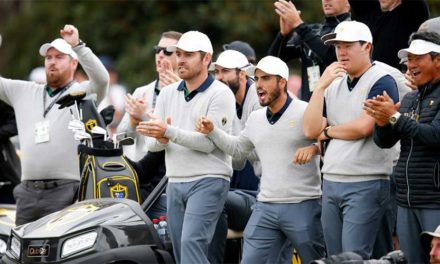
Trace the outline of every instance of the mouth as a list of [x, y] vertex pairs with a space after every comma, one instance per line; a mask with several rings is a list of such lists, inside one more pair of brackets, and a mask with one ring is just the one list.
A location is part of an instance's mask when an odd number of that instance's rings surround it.
[[416, 78], [416, 77], [420, 75], [421, 71], [420, 73], [420, 70], [411, 70], [411, 73], [412, 77]]
[[257, 94], [259, 98], [260, 101], [263, 101], [267, 96], [267, 92], [265, 92], [265, 91], [261, 89], [257, 89]]

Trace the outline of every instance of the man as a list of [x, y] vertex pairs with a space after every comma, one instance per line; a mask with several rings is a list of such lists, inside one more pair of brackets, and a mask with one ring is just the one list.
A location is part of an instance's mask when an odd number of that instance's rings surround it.
[[[61, 38], [57, 39], [50, 43], [43, 44], [38, 52], [45, 58], [45, 66], [47, 81], [47, 85], [32, 82], [0, 78], [0, 99], [11, 105], [15, 111], [17, 121], [22, 158], [22, 182], [14, 189], [14, 196], [17, 203], [16, 224], [21, 225], [35, 220], [50, 213], [57, 211], [75, 202], [79, 181], [79, 167], [77, 153], [77, 143], [72, 132], [68, 128], [68, 124], [71, 119], [69, 107], [60, 109], [55, 105], [55, 101], [65, 94], [84, 89], [87, 93], [97, 93], [98, 102], [102, 99], [106, 93], [109, 81], [109, 76], [104, 66], [88, 47], [80, 40], [78, 30], [72, 25], [65, 25], [60, 32]], [[72, 79], [79, 61], [91, 80], [78, 84]]]
[[412, 36], [410, 48], [400, 50], [398, 54], [399, 58], [407, 58], [408, 70], [414, 83], [419, 89], [407, 94], [400, 104], [395, 104], [396, 101], [385, 94], [365, 103], [365, 109], [375, 120], [374, 141], [380, 148], [390, 148], [400, 139], [401, 153], [394, 172], [396, 182], [397, 216], [397, 232], [402, 250], [407, 257], [409, 263], [427, 263], [428, 259], [423, 253], [423, 248], [418, 239], [418, 235], [424, 230], [433, 230], [438, 224], [440, 217], [440, 187], [438, 170], [440, 157], [438, 151], [440, 127], [438, 121], [440, 90], [438, 86], [440, 77], [440, 35], [433, 32], [420, 31]]
[[427, 246], [427, 252], [429, 252], [430, 262], [428, 263], [433, 264], [440, 264], [440, 224], [435, 230], [434, 232], [430, 232], [426, 231], [421, 234], [422, 243], [424, 243], [430, 246]]
[[246, 158], [251, 151], [255, 150], [262, 164], [262, 173], [259, 193], [249, 221], [244, 232], [243, 263], [266, 263], [268, 257], [279, 251], [280, 247], [273, 247], [274, 244], [282, 244], [287, 237], [299, 253], [302, 262], [306, 263], [324, 256], [324, 246], [319, 218], [321, 209], [320, 200], [321, 192], [318, 153], [318, 148], [304, 136], [301, 125], [303, 114], [307, 104], [297, 99], [293, 99], [288, 96], [286, 86], [289, 73], [287, 65], [277, 57], [268, 56], [259, 61], [256, 67], [250, 67], [247, 71], [249, 75], [255, 75], [256, 87], [260, 103], [264, 108], [254, 111], [248, 119], [246, 126], [239, 136], [229, 136], [206, 117], [202, 117], [198, 122], [197, 129], [208, 136], [219, 148], [235, 158]]
[[[126, 108], [126, 112], [122, 120], [117, 129], [118, 133], [125, 132], [130, 136], [135, 137], [135, 145], [124, 147], [124, 153], [132, 160], [137, 161], [134, 165], [139, 175], [141, 196], [143, 200], [147, 198], [163, 177], [166, 171], [165, 160], [165, 151], [155, 152], [149, 152], [145, 142], [144, 136], [136, 132], [136, 127], [142, 119], [146, 119], [147, 112], [153, 112], [161, 89], [168, 85], [181, 79], [177, 75], [177, 62], [175, 52], [171, 52], [166, 50], [169, 46], [177, 44], [182, 34], [175, 31], [167, 31], [162, 33], [159, 43], [154, 47], [155, 57], [155, 64], [158, 75], [156, 80], [144, 86], [137, 88], [132, 95], [126, 96], [125, 100]], [[166, 196], [162, 195], [159, 200], [155, 203], [152, 209], [146, 212], [151, 219], [158, 218], [162, 215], [166, 215], [167, 210], [166, 205]]]
[[322, 7], [325, 17], [325, 21], [320, 23], [312, 24], [308, 24], [303, 21], [301, 17], [301, 13], [291, 1], [279, 0], [274, 3], [275, 7], [275, 11], [280, 17], [280, 32], [274, 40], [268, 52], [269, 55], [280, 57], [283, 61], [287, 62], [293, 59], [301, 58], [301, 74], [302, 80], [299, 98], [308, 102], [321, 74], [327, 66], [336, 60], [333, 46], [325, 46], [320, 38], [324, 35], [333, 32], [335, 28], [340, 22], [350, 20], [350, 7], [347, 0], [322, 0]]
[[[230, 186], [232, 189], [228, 193], [223, 212], [217, 224], [216, 230], [210, 248], [209, 259], [211, 263], [223, 263], [224, 259], [224, 252], [228, 228], [238, 231], [244, 230], [251, 213], [251, 206], [255, 203], [259, 181], [254, 170], [257, 170], [258, 176], [261, 176], [261, 166], [258, 160], [254, 162], [254, 168], [246, 159], [237, 161], [233, 159], [233, 166], [234, 170]], [[231, 49], [222, 52], [211, 66], [214, 70], [215, 78], [227, 85], [235, 95], [236, 104], [236, 114], [233, 125], [233, 134], [238, 135], [244, 127], [247, 120], [252, 111], [260, 108], [256, 91], [252, 81], [248, 78], [245, 69], [251, 65], [243, 53]], [[237, 43], [243, 43], [236, 41], [228, 44], [227, 48], [236, 48]], [[243, 169], [243, 162], [245, 164]]]
[[137, 126], [137, 131], [147, 136], [147, 144], [150, 151], [159, 151], [166, 150], [165, 154], [168, 182], [167, 190], [168, 226], [173, 247], [174, 255], [177, 263], [208, 263], [207, 255], [209, 245], [213, 236], [218, 219], [223, 208], [229, 186], [229, 180], [232, 173], [231, 160], [207, 138], [193, 129], [198, 118], [203, 115], [209, 116], [224, 131], [231, 132], [233, 119], [235, 115], [234, 108], [235, 102], [233, 93], [227, 86], [213, 78], [208, 72], [208, 67], [211, 62], [213, 51], [212, 44], [206, 35], [197, 31], [189, 31], [182, 35], [177, 44], [169, 47], [167, 51], [176, 52], [179, 77], [184, 80], [163, 88], [157, 100], [155, 112], [151, 120], [142, 122]]
[[407, 46], [408, 39], [411, 34], [416, 31], [422, 22], [429, 18], [429, 12], [428, 5], [426, 0], [373, 0], [369, 1], [359, 0], [349, 0], [352, 12], [356, 19], [366, 24], [370, 29], [372, 33], [375, 45], [372, 55], [373, 60], [377, 60], [399, 69], [399, 60], [395, 55], [401, 49]]
[[362, 110], [362, 104], [365, 99], [373, 97], [387, 91], [397, 102], [398, 93], [395, 81], [383, 68], [371, 63], [372, 37], [371, 32], [365, 24], [354, 21], [344, 21], [337, 26], [334, 33], [323, 36], [324, 44], [335, 46], [338, 61], [328, 67], [319, 81], [314, 92], [304, 115], [304, 132], [310, 138], [317, 138], [321, 141], [330, 140], [326, 147], [323, 162], [323, 195], [322, 222], [328, 255], [332, 255], [347, 251], [354, 251], [367, 260], [371, 257], [373, 245], [389, 198], [389, 176], [392, 170], [392, 152], [379, 149], [374, 143], [372, 135], [375, 120]]
[[135, 146], [124, 146], [124, 154], [131, 159], [135, 161], [139, 160], [147, 154], [147, 150], [143, 136], [139, 135], [135, 130], [140, 121], [145, 118], [147, 111], [153, 111], [161, 88], [178, 80], [178, 76], [176, 74], [177, 66], [175, 53], [167, 51], [166, 48], [177, 43], [182, 34], [180, 32], [172, 31], [167, 31], [162, 34], [158, 44], [154, 46], [155, 58], [155, 64], [158, 75], [157, 79], [147, 85], [136, 88], [132, 96], [128, 95], [125, 100], [126, 108], [126, 112], [117, 129], [117, 133], [127, 132], [128, 136], [131, 136], [135, 138]]

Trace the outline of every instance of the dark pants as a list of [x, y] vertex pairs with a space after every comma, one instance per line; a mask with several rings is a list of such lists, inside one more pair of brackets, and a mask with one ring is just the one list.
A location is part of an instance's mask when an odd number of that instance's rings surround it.
[[16, 226], [34, 221], [49, 214], [60, 210], [72, 204], [76, 201], [79, 184], [79, 181], [67, 180], [51, 180], [47, 181], [24, 181], [15, 187], [14, 191], [14, 195], [16, 202]]

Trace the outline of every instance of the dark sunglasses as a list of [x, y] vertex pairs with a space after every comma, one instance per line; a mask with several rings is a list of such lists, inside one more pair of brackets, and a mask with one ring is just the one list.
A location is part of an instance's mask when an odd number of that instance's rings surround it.
[[162, 50], [164, 54], [164, 55], [169, 56], [171, 56], [174, 52], [167, 51], [165, 47], [155, 46], [154, 45], [154, 50], [156, 54], [159, 54]]

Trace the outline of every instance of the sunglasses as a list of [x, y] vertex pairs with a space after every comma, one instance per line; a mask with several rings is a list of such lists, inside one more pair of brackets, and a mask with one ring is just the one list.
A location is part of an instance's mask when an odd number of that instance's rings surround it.
[[164, 54], [166, 56], [171, 56], [174, 52], [167, 51], [165, 47], [155, 46], [154, 45], [154, 50], [156, 54], [159, 54], [162, 50]]

